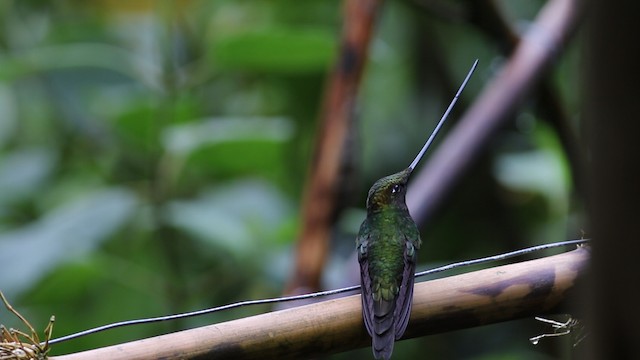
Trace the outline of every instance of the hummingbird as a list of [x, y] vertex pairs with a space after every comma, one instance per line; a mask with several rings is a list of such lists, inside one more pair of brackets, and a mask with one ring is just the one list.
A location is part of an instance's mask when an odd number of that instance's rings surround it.
[[360, 228], [356, 241], [356, 248], [360, 265], [362, 310], [365, 327], [372, 339], [372, 349], [375, 358], [388, 360], [391, 356], [395, 341], [401, 338], [406, 329], [411, 312], [417, 252], [421, 245], [420, 233], [414, 221], [411, 217], [405, 201], [408, 181], [411, 174], [432, 142], [474, 71], [478, 63], [476, 59], [462, 84], [434, 130], [409, 167], [399, 172], [382, 178], [375, 182], [369, 191], [366, 204], [367, 215]]

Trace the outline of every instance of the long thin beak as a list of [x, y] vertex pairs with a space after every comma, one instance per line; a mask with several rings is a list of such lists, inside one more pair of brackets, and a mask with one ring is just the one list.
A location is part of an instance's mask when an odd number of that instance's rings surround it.
[[453, 99], [437, 125], [424, 145], [421, 150], [413, 161], [409, 166], [410, 170], [413, 171], [429, 147], [450, 113], [453, 108], [466, 85], [476, 68], [478, 63], [478, 59], [476, 59], [463, 82], [459, 88]]

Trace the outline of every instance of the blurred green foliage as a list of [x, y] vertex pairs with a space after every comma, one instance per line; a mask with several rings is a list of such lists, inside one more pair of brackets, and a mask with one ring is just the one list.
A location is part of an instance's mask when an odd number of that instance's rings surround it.
[[[338, 49], [341, 2], [333, 0], [279, 1], [36, 1], [1, 1], [0, 7], [0, 288], [36, 327], [43, 328], [51, 313], [58, 317], [53, 337], [116, 321], [188, 311], [243, 300], [280, 295], [292, 265], [292, 251], [299, 225], [299, 207], [317, 126], [316, 122], [326, 76]], [[462, 78], [473, 58], [480, 57], [482, 66], [465, 95], [468, 104], [501, 64], [497, 46], [469, 25], [451, 23], [408, 0], [386, 3], [374, 38], [361, 92], [356, 160], [360, 167], [356, 200], [338, 222], [332, 258], [327, 266], [326, 287], [342, 286], [349, 261], [368, 186], [379, 177], [405, 167], [450, 98], [438, 74], [443, 68], [427, 66], [416, 59], [436, 57], [445, 63], [452, 79]], [[566, 239], [580, 229], [579, 207], [574, 204], [568, 166], [554, 133], [535, 116], [530, 103], [483, 156], [423, 234], [422, 267], [514, 249], [520, 246]], [[432, 358], [520, 359], [546, 358], [550, 348], [532, 347], [526, 340], [542, 330], [531, 322], [497, 325], [403, 342], [395, 346], [398, 358], [430, 354]], [[258, 313], [268, 308], [252, 308], [181, 321], [126, 328], [54, 346], [53, 354], [71, 352]], [[554, 77], [569, 105], [578, 106], [572, 87], [574, 56], [568, 56]], [[521, 24], [531, 20], [541, 2], [525, 0], [506, 6], [513, 21]], [[369, 348], [334, 357], [370, 359]], [[15, 320], [0, 310], [0, 323], [19, 327]]]

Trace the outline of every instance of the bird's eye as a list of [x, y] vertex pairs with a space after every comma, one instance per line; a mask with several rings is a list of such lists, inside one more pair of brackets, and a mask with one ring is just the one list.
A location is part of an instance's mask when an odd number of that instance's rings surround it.
[[392, 194], [394, 194], [399, 192], [401, 188], [401, 185], [397, 184], [394, 184], [392, 188]]

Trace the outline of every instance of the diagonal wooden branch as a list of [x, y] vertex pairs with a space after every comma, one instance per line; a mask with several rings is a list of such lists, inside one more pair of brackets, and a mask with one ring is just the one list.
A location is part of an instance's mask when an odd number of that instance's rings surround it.
[[[570, 123], [569, 117], [561, 103], [559, 94], [550, 76], [543, 77], [535, 91], [538, 104], [536, 111], [554, 127], [568, 159], [576, 191], [580, 195], [584, 194], [583, 176], [584, 166], [581, 152], [578, 146], [578, 142]], [[520, 44], [521, 38], [516, 29], [507, 19], [498, 0], [484, 0], [470, 3], [474, 16], [470, 17], [479, 28], [493, 38], [497, 39], [504, 48], [507, 56]]]
[[[269, 313], [108, 347], [73, 354], [51, 357], [50, 360], [121, 359], [190, 359], [213, 358], [236, 359], [287, 359], [306, 358], [316, 355], [335, 353], [369, 345], [370, 340], [362, 323], [360, 299], [357, 295]], [[539, 259], [492, 268], [416, 284], [411, 319], [405, 338], [416, 337], [525, 317], [552, 311], [563, 302], [585, 268], [589, 257], [589, 249], [581, 247], [574, 251]]]
[[458, 124], [449, 134], [415, 178], [408, 190], [407, 204], [413, 217], [419, 224], [429, 217], [449, 192], [466, 168], [488, 143], [492, 135], [502, 124], [509, 114], [513, 112], [542, 76], [547, 67], [561, 50], [563, 45], [572, 34], [578, 22], [581, 0], [549, 0], [518, 45], [513, 54], [498, 76], [488, 85], [461, 119]]

